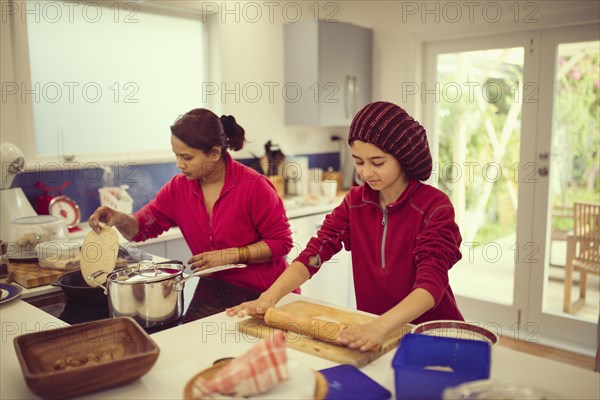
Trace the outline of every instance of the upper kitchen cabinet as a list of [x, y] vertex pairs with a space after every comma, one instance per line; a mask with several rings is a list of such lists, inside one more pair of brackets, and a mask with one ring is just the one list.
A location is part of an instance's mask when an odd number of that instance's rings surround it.
[[285, 120], [287, 125], [349, 126], [356, 112], [371, 101], [372, 95], [372, 30], [344, 22], [329, 22], [308, 20], [284, 25], [285, 61]]

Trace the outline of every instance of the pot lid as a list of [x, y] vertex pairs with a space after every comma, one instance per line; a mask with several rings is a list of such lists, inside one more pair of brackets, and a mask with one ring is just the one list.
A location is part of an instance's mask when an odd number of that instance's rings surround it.
[[177, 277], [183, 273], [182, 266], [178, 264], [163, 264], [155, 265], [151, 263], [141, 263], [139, 265], [119, 271], [117, 271], [110, 275], [108, 279], [115, 282], [128, 284], [147, 283], [160, 281]]

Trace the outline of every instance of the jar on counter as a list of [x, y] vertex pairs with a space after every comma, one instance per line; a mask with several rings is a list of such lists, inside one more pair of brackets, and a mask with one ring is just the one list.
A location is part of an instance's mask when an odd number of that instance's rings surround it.
[[7, 257], [12, 260], [22, 260], [37, 259], [37, 254], [35, 246], [43, 242], [58, 240], [62, 241], [67, 239], [69, 234], [67, 225], [64, 219], [49, 215], [34, 216], [19, 218], [12, 221], [6, 230]]

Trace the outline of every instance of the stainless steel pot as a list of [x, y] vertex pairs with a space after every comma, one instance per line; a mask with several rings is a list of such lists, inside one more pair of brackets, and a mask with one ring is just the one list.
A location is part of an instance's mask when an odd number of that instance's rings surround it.
[[179, 264], [155, 264], [151, 262], [142, 262], [137, 265], [121, 269], [108, 274], [105, 286], [98, 278], [106, 273], [102, 271], [96, 272], [89, 276], [104, 289], [104, 293], [108, 295], [110, 315], [114, 317], [127, 316], [134, 318], [142, 327], [149, 328], [172, 323], [178, 320], [183, 314], [183, 290], [185, 282], [190, 279], [233, 268], [245, 268], [245, 264], [230, 264], [198, 271], [184, 278], [183, 276], [184, 266]]

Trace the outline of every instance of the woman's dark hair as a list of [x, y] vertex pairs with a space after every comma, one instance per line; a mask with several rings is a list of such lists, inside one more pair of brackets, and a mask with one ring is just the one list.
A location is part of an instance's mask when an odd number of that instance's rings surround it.
[[177, 119], [175, 123], [171, 127], [171, 133], [186, 144], [191, 147], [199, 149], [207, 153], [215, 146], [221, 147], [221, 155], [225, 154], [228, 148], [237, 151], [241, 149], [245, 142], [245, 130], [238, 124], [233, 116], [222, 115], [220, 118], [211, 111], [206, 109], [193, 109]]

